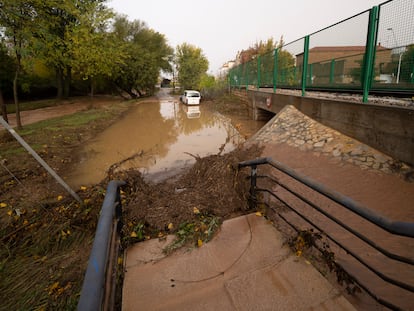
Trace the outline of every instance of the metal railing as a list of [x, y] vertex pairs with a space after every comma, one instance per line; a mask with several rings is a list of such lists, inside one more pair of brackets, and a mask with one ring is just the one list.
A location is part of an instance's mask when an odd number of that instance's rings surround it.
[[94, 240], [85, 276], [77, 309], [80, 311], [103, 310], [112, 310], [115, 302], [116, 270], [119, 245], [119, 235], [121, 227], [121, 221], [122, 209], [120, 195], [120, 187], [126, 184], [122, 181], [111, 181], [108, 185], [104, 201], [102, 206]]
[[412, 0], [390, 0], [342, 21], [289, 43], [280, 46], [266, 54], [254, 56], [251, 60], [241, 64], [242, 57], [229, 72], [229, 83], [231, 87], [246, 88], [268, 88], [273, 87], [274, 92], [279, 88], [297, 89], [302, 91], [303, 97], [308, 90], [352, 91], [362, 93], [364, 102], [368, 101], [368, 93], [373, 92], [390, 92], [414, 94], [414, 23], [414, 6]]
[[[281, 195], [276, 193], [270, 189], [262, 188], [258, 187], [257, 182], [258, 178], [266, 178], [303, 202], [308, 206], [325, 216], [385, 256], [393, 260], [412, 266], [414, 265], [414, 259], [403, 256], [392, 252], [384, 248], [371, 239], [350, 226], [305, 197], [288, 184], [268, 175], [258, 175], [257, 167], [261, 165], [268, 165], [290, 177], [309, 188], [343, 207], [373, 224], [394, 235], [414, 238], [414, 223], [389, 220], [348, 197], [328, 188], [322, 184], [293, 170], [285, 165], [270, 158], [261, 158], [253, 160], [239, 163], [239, 169], [245, 167], [251, 167], [250, 207], [255, 207], [258, 202], [257, 192], [265, 192], [271, 195], [306, 222], [319, 231], [324, 233], [329, 239], [339, 246], [366, 268], [373, 273], [386, 282], [414, 293], [414, 285], [389, 276], [379, 270], [371, 265], [359, 254], [348, 247], [333, 235], [325, 231], [316, 223], [302, 213], [290, 203], [283, 199]], [[380, 303], [394, 310], [399, 310], [399, 307], [383, 298], [379, 297], [363, 284], [357, 278], [347, 271], [352, 276], [356, 283], [360, 286], [371, 296]], [[298, 229], [293, 225], [280, 213], [277, 214], [297, 231]]]

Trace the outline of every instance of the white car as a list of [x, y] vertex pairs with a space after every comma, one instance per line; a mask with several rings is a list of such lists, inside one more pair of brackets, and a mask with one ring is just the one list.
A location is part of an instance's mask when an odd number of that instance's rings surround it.
[[180, 95], [180, 99], [184, 104], [191, 105], [199, 105], [200, 103], [201, 96], [199, 92], [194, 90], [185, 90], [183, 95], [181, 97]]

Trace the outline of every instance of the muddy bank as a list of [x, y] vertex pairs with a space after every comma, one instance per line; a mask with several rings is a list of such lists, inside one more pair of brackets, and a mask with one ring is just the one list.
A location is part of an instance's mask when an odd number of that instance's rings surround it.
[[234, 149], [259, 128], [263, 123], [249, 120], [243, 105], [234, 105], [234, 115], [230, 116], [217, 112], [217, 102], [212, 101], [204, 102], [199, 106], [188, 106], [179, 102], [178, 96], [172, 96], [168, 94], [167, 90], [163, 89], [157, 95], [157, 100], [143, 102], [129, 110], [128, 114], [113, 125], [109, 127], [91, 141], [84, 145], [79, 154], [79, 162], [74, 164], [73, 169], [66, 177], [70, 185], [76, 188], [97, 183], [104, 178], [109, 169], [125, 170], [130, 169], [138, 169], [145, 175], [146, 179], [158, 182], [166, 178], [182, 173], [195, 163], [195, 156], [202, 157], [219, 153], [226, 153]]
[[[144, 238], [154, 238], [178, 230], [181, 224], [199, 221], [200, 225], [191, 228], [204, 228], [205, 219], [214, 219], [213, 223], [243, 211], [245, 207], [245, 180], [236, 174], [234, 166], [237, 161], [256, 156], [256, 151], [236, 150], [225, 155], [214, 154], [205, 159], [196, 159], [197, 164], [189, 171], [189, 175], [159, 185], [142, 182], [142, 176], [137, 172], [128, 171], [111, 174], [95, 185], [75, 189], [84, 202], [82, 206], [76, 203], [10, 136], [3, 132], [0, 138], [0, 236], [3, 246], [0, 250], [0, 297], [3, 309], [75, 309], [87, 261], [106, 187], [110, 178], [124, 178], [128, 184], [124, 191], [125, 221], [124, 233], [126, 244], [138, 241], [141, 233]], [[121, 117], [134, 103], [121, 103], [116, 99], [108, 105], [99, 105], [87, 108], [74, 117], [69, 115], [62, 119], [51, 120], [28, 127], [21, 134], [24, 138], [59, 175], [65, 176], [79, 159], [80, 147]], [[226, 109], [231, 105], [238, 112], [239, 102], [223, 101], [219, 103], [205, 103], [214, 110], [218, 106]], [[148, 194], [140, 200], [138, 196]]]

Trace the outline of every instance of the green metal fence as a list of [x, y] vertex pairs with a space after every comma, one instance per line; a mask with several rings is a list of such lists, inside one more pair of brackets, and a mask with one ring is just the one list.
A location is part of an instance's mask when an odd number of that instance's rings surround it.
[[303, 95], [309, 90], [348, 90], [362, 93], [364, 102], [367, 101], [369, 92], [375, 92], [388, 91], [414, 94], [414, 0], [391, 0], [321, 30], [282, 46], [267, 54], [259, 55], [247, 62], [233, 67], [229, 72], [229, 82], [232, 87], [246, 88], [272, 88], [275, 92], [278, 88], [285, 89], [296, 89], [301, 90]]

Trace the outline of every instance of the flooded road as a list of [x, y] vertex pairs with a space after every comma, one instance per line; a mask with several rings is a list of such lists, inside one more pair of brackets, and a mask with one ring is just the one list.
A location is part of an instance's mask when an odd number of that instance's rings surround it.
[[114, 164], [121, 169], [137, 168], [152, 180], [157, 181], [175, 174], [195, 162], [194, 156], [204, 156], [233, 150], [244, 139], [231, 124], [230, 120], [217, 113], [212, 113], [202, 106], [186, 106], [179, 102], [178, 98], [168, 95], [169, 89], [161, 89], [158, 95], [159, 100], [138, 103], [127, 115], [98, 135], [94, 141], [88, 143], [82, 152], [82, 160], [68, 178], [68, 183], [74, 187], [96, 183], [103, 179], [109, 167]]

